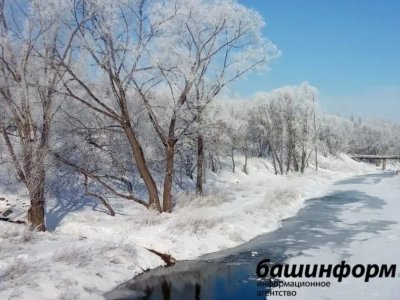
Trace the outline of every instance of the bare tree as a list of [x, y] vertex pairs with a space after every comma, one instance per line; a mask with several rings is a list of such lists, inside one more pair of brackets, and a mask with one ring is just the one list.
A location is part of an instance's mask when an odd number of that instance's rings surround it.
[[[52, 121], [59, 105], [56, 101], [61, 100], [55, 93], [63, 75], [59, 66], [55, 61], [55, 55], [57, 51], [63, 53], [62, 60], [67, 61], [68, 44], [63, 44], [64, 40], [61, 36], [67, 33], [59, 21], [62, 7], [55, 2], [50, 2], [46, 6], [38, 1], [33, 1], [30, 7], [21, 6], [17, 1], [2, 1], [0, 3], [0, 13], [1, 17], [0, 30], [1, 41], [0, 48], [0, 67], [1, 79], [0, 100], [1, 104], [0, 113], [0, 130], [10, 156], [19, 181], [25, 185], [28, 191], [30, 199], [30, 207], [28, 213], [28, 219], [35, 230], [45, 231], [45, 200], [46, 170], [45, 166]], [[18, 16], [23, 14], [24, 18], [18, 18]]]
[[250, 71], [263, 66], [278, 54], [276, 47], [262, 36], [261, 31], [263, 21], [260, 15], [233, 1], [221, 1], [216, 5], [209, 1], [201, 0], [190, 2], [177, 0], [173, 6], [167, 1], [160, 6], [161, 20], [174, 13], [176, 17], [166, 22], [164, 27], [168, 34], [162, 37], [158, 46], [156, 67], [159, 71], [160, 77], [169, 92], [169, 116], [165, 117], [166, 110], [162, 111], [165, 125], [164, 130], [160, 115], [153, 108], [152, 102], [139, 84], [134, 83], [146, 106], [157, 134], [165, 147], [166, 165], [163, 194], [163, 211], [171, 211], [172, 205], [172, 180], [174, 168], [175, 145], [188, 129], [184, 126], [179, 127], [189, 110], [193, 117], [193, 121], [199, 129], [197, 133], [197, 193], [202, 194], [204, 154], [204, 139], [201, 129], [204, 125], [203, 114], [205, 109], [222, 88]]
[[[139, 173], [146, 186], [149, 199], [147, 206], [161, 211], [160, 203], [157, 186], [148, 166], [138, 134], [134, 127], [134, 99], [130, 98], [128, 90], [132, 82], [153, 85], [157, 82], [148, 72], [153, 68], [149, 63], [149, 48], [153, 41], [160, 33], [159, 26], [172, 16], [154, 23], [149, 20], [150, 7], [148, 1], [143, 0], [130, 3], [118, 2], [111, 5], [106, 1], [77, 1], [74, 5], [72, 14], [75, 21], [72, 26], [78, 30], [77, 40], [78, 46], [74, 53], [78, 58], [78, 64], [63, 64], [63, 68], [69, 75], [69, 79], [64, 81], [65, 88], [69, 97], [91, 109], [94, 113], [98, 113], [108, 118], [116, 125], [120, 126], [130, 146], [132, 155]], [[111, 93], [108, 98], [96, 92], [98, 85], [94, 83], [105, 77]], [[85, 64], [88, 60], [90, 65], [94, 63], [97, 79], [79, 69], [79, 64]], [[129, 194], [129, 199], [144, 205], [146, 201]], [[83, 92], [77, 91], [76, 86], [79, 86]]]

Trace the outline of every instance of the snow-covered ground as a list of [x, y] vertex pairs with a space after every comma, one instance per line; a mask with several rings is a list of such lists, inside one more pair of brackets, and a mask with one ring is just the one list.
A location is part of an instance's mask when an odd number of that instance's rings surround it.
[[[53, 199], [48, 206], [49, 214], [48, 221], [55, 230], [44, 233], [33, 233], [26, 230], [23, 226], [0, 222], [0, 299], [101, 299], [103, 293], [148, 268], [153, 268], [162, 264], [161, 259], [148, 251], [146, 247], [165, 253], [169, 253], [177, 259], [192, 259], [204, 254], [236, 246], [245, 242], [260, 234], [276, 229], [282, 219], [294, 215], [302, 206], [305, 199], [326, 194], [334, 188], [333, 182], [353, 175], [376, 172], [377, 168], [373, 166], [356, 162], [343, 155], [341, 159], [320, 157], [320, 170], [316, 173], [311, 165], [304, 175], [296, 174], [285, 176], [274, 176], [270, 161], [263, 159], [249, 159], [249, 175], [238, 171], [234, 174], [228, 169], [217, 174], [208, 174], [207, 183], [208, 196], [200, 198], [182, 194], [177, 197], [175, 211], [171, 214], [157, 214], [149, 211], [136, 204], [122, 200], [110, 201], [116, 212], [116, 217], [109, 216], [95, 206], [81, 205], [77, 203], [65, 203], [60, 206], [60, 200]], [[14, 200], [18, 195], [3, 191], [3, 196]], [[393, 235], [387, 238], [394, 240], [397, 236]], [[237, 170], [241, 167], [239, 162]]]

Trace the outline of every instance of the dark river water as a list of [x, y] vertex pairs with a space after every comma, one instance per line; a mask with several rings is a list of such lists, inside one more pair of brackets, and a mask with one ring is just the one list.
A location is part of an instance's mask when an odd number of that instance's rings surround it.
[[265, 291], [265, 287], [257, 287], [256, 266], [261, 259], [268, 258], [273, 263], [283, 263], [291, 257], [301, 256], [306, 249], [317, 249], [329, 242], [334, 247], [344, 249], [360, 232], [378, 234], [387, 229], [393, 222], [382, 220], [364, 220], [350, 224], [343, 224], [339, 218], [340, 212], [344, 209], [344, 204], [357, 203], [366, 208], [380, 210], [385, 203], [382, 199], [369, 196], [357, 190], [357, 185], [370, 184], [377, 184], [386, 177], [395, 176], [394, 172], [353, 177], [337, 183], [337, 191], [323, 197], [307, 200], [305, 206], [293, 217], [283, 220], [280, 228], [270, 233], [261, 235], [247, 243], [235, 248], [201, 257], [195, 261], [178, 261], [175, 266], [168, 268], [161, 267], [144, 273], [117, 287], [104, 295], [106, 299], [161, 299], [166, 300], [175, 299], [179, 300], [202, 299], [266, 299], [257, 295], [258, 291]]

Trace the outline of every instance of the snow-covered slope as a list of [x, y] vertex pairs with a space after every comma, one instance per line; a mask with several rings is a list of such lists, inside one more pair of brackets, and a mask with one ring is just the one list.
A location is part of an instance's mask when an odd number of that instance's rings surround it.
[[[148, 268], [153, 268], [163, 263], [161, 259], [147, 251], [145, 247], [170, 254], [177, 259], [192, 259], [200, 255], [236, 246], [249, 240], [260, 234], [276, 229], [282, 219], [294, 215], [302, 207], [304, 199], [325, 194], [332, 188], [331, 184], [336, 180], [358, 174], [376, 172], [376, 167], [354, 161], [344, 155], [341, 159], [320, 157], [320, 171], [314, 171], [311, 165], [304, 174], [291, 174], [287, 176], [277, 176], [273, 174], [271, 163], [264, 159], [249, 159], [249, 175], [238, 171], [234, 174], [227, 169], [217, 174], [207, 174], [207, 195], [199, 199], [188, 193], [176, 196], [176, 207], [172, 214], [156, 214], [131, 202], [120, 200], [111, 201], [117, 216], [112, 217], [89, 206], [65, 205], [61, 207], [52, 207], [59, 201], [49, 201], [49, 219], [55, 228], [54, 232], [34, 233], [25, 230], [23, 226], [0, 222], [0, 299], [16, 298], [21, 299], [95, 299], [102, 298], [102, 293]], [[241, 170], [239, 157], [237, 170]], [[54, 216], [56, 210], [58, 217]]]

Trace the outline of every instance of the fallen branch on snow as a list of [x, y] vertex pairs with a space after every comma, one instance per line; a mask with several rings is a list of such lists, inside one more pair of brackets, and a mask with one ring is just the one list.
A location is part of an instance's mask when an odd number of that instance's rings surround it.
[[149, 251], [158, 256], [166, 263], [166, 267], [169, 267], [174, 265], [176, 261], [170, 254], [167, 254], [161, 253], [152, 249], [146, 248]]

